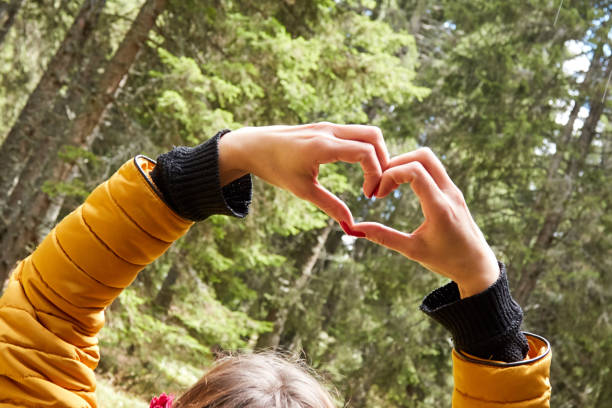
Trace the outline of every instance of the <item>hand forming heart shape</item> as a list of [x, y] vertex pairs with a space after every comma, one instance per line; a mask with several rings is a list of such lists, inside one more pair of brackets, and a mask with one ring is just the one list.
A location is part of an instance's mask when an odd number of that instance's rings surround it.
[[404, 183], [410, 183], [411, 187], [419, 199], [425, 220], [414, 232], [408, 234], [378, 223], [365, 222], [351, 225], [341, 225], [346, 232], [355, 236], [362, 235], [369, 240], [399, 252], [430, 270], [454, 280], [459, 286], [462, 297], [470, 296], [480, 292], [494, 283], [499, 276], [499, 268], [496, 258], [470, 213], [462, 193], [452, 181], [438, 158], [427, 148], [424, 148], [392, 158], [383, 174], [375, 197], [383, 198]]
[[311, 202], [337, 221], [353, 225], [352, 215], [345, 203], [318, 183], [317, 178], [320, 165], [340, 161], [351, 163], [360, 163], [364, 174], [363, 192], [367, 197], [371, 197], [380, 182], [383, 170], [388, 164], [388, 152], [380, 129], [374, 126], [354, 125], [339, 125], [324, 122], [314, 124], [295, 126], [274, 126], [243, 128], [226, 134], [219, 140], [219, 172], [222, 186], [250, 172], [271, 184], [292, 192], [297, 196]]
[[[495, 282], [499, 274], [496, 258], [471, 216], [460, 191], [450, 179], [441, 163], [429, 149], [421, 149], [396, 157], [389, 161], [387, 150], [380, 129], [372, 126], [352, 125], [338, 125], [325, 122], [298, 126], [276, 126], [244, 128], [226, 134], [219, 142], [219, 174], [222, 187], [246, 173], [251, 173], [272, 184], [292, 192], [297, 196], [311, 202], [340, 223], [345, 232], [354, 236], [363, 237], [399, 252], [429, 269], [452, 279], [458, 283], [461, 295], [477, 293]], [[360, 163], [364, 173], [363, 191], [366, 196], [382, 198], [403, 183], [409, 183], [419, 199], [425, 219], [422, 225], [409, 235], [380, 224], [367, 222], [354, 224], [352, 215], [345, 203], [318, 183], [317, 178], [320, 165], [337, 161]]]

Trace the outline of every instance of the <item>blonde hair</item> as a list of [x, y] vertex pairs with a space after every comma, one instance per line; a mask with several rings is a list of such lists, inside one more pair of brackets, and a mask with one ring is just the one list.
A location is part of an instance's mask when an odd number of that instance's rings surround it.
[[172, 405], [173, 408], [334, 408], [333, 398], [315, 377], [315, 375], [304, 362], [294, 357], [284, 357], [272, 352], [254, 354], [244, 354], [225, 357], [217, 361], [207, 373]]

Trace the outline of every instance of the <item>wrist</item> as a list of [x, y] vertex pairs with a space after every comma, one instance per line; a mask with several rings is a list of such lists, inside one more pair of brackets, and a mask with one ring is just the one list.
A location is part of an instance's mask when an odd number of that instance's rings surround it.
[[526, 340], [520, 330], [522, 319], [522, 310], [510, 295], [507, 278], [503, 264], [499, 263], [500, 272], [498, 280], [484, 291], [475, 296], [460, 300], [457, 286], [454, 282], [437, 289], [426, 297], [421, 305], [421, 310], [440, 323], [451, 332], [455, 348], [482, 359], [510, 362], [518, 361], [524, 358], [529, 348]]
[[484, 291], [493, 285], [498, 279], [500, 275], [500, 268], [495, 256], [489, 248], [484, 255], [480, 257], [467, 277], [461, 280], [456, 282], [462, 299], [475, 295]]
[[224, 135], [219, 139], [218, 146], [219, 180], [222, 187], [250, 173], [249, 172], [246, 165], [246, 161], [242, 152], [241, 134], [233, 131]]

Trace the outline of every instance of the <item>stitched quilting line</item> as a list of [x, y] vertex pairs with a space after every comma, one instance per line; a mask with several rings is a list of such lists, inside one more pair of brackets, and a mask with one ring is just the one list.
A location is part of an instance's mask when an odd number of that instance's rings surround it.
[[[48, 290], [55, 294], [58, 298], [62, 299], [66, 302], [74, 307], [93, 312], [98, 313], [104, 310], [104, 308], [92, 308], [80, 307], [75, 305], [69, 301], [65, 299], [57, 293], [45, 282], [40, 273], [32, 261], [32, 268], [39, 277], [40, 282], [46, 286]], [[63, 317], [57, 317], [60, 319], [65, 321], [70, 322], [76, 326], [75, 330], [79, 333], [89, 337], [93, 337], [97, 334], [97, 330], [95, 333], [90, 332], [86, 332], [81, 328], [82, 324], [78, 320], [73, 318], [72, 316], [68, 315], [68, 317], [73, 319], [72, 321], [67, 319]], [[57, 307], [54, 302], [50, 301], [45, 295], [41, 293], [41, 294], [48, 302]], [[41, 323], [42, 327], [44, 327], [50, 332], [57, 336], [55, 333]], [[26, 286], [23, 286], [24, 292], [29, 299]], [[37, 312], [39, 310], [30, 301]]]
[[146, 235], [150, 237], [155, 240], [165, 244], [171, 244], [173, 241], [168, 242], [157, 237], [153, 235], [146, 230], [132, 218], [129, 214], [117, 201], [113, 196], [110, 190], [109, 183], [104, 183], [104, 187], [110, 199], [110, 202], [114, 204], [125, 217], [141, 231]]
[[[535, 397], [521, 400], [505, 401], [499, 401], [483, 399], [469, 394], [460, 390], [456, 388], [453, 390], [459, 394], [460, 394], [466, 398], [483, 402], [488, 403], [501, 405], [506, 404], [513, 404], [524, 403], [530, 401], [541, 399], [543, 395], [539, 395]], [[552, 388], [548, 387], [545, 393], [549, 393]]]
[[73, 265], [80, 271], [97, 283], [102, 286], [112, 289], [123, 290], [123, 287], [116, 287], [108, 285], [100, 281], [91, 275], [84, 269], [77, 264], [70, 256], [61, 244], [58, 235], [56, 231], [53, 235], [54, 240], [61, 251], [66, 257], [72, 265]]
[[[21, 408], [37, 408], [37, 407], [28, 403], [26, 403], [22, 401], [18, 401], [10, 399], [0, 399], [0, 403], [14, 404], [16, 407]], [[87, 404], [83, 405], [79, 408], [90, 408], [91, 406]]]
[[1, 305], [0, 308], [0, 310], [5, 308], [9, 308], [14, 309], [25, 312], [26, 313], [34, 318], [36, 318], [35, 314], [36, 314], [35, 310], [33, 313], [30, 311], [24, 308], [19, 307], [12, 305]]
[[[36, 405], [29, 405], [29, 402], [19, 401], [13, 399], [5, 398], [0, 398], [0, 403], [4, 403], [17, 404], [18, 407], [31, 407], [36, 408]], [[90, 394], [94, 394], [94, 391], [89, 391], [77, 389], [78, 390], [73, 390], [60, 387], [70, 392], [75, 393]], [[25, 379], [34, 378], [34, 379], [47, 381], [46, 379], [35, 376], [29, 375], [25, 375], [18, 378]], [[19, 380], [13, 377], [4, 374], [0, 374], [0, 376], [4, 377], [8, 379], [13, 382], [19, 382]], [[91, 407], [86, 402], [85, 405], [81, 405], [82, 408]], [[80, 395], [79, 398], [83, 399]]]
[[122, 261], [130, 265], [138, 267], [143, 268], [149, 264], [137, 264], [129, 261], [125, 259], [118, 254], [111, 248], [109, 247], [107, 243], [98, 236], [93, 229], [87, 222], [81, 208], [80, 217], [84, 224], [95, 238], [110, 252], [117, 258]]
[[[5, 373], [0, 372], [0, 376], [5, 377], [13, 381], [21, 382], [25, 379], [31, 378], [48, 382], [70, 392], [92, 393], [93, 392], [82, 388], [72, 388], [61, 386], [55, 383], [50, 379], [40, 373], [34, 374], [27, 374], [16, 376]], [[27, 347], [20, 346], [0, 340], [0, 343], [8, 344], [26, 350], [32, 350], [45, 355], [53, 356], [58, 357], [65, 360], [70, 360], [80, 364], [84, 364], [82, 362], [73, 358], [69, 358], [59, 355], [52, 353], [45, 352], [40, 350]], [[0, 399], [0, 402], [7, 401]], [[95, 382], [93, 383], [94, 387], [95, 387]]]
[[[39, 321], [37, 316], [30, 314], [28, 310], [10, 305], [0, 306], [0, 310], [5, 309], [14, 309], [26, 313], [40, 324], [42, 328], [48, 331], [53, 336], [57, 337], [63, 342], [79, 350], [83, 353], [88, 354], [87, 349], [98, 346], [98, 343], [81, 346], [76, 345], [60, 337], [46, 327]], [[43, 353], [57, 356], [81, 362], [87, 366], [87, 364], [83, 362], [78, 352], [74, 351], [69, 355], [63, 355], [34, 348]], [[37, 310], [36, 314], [51, 316], [60, 320], [65, 321], [77, 326], [77, 331], [78, 333], [88, 337], [93, 337], [87, 334], [81, 333], [78, 329], [78, 325], [54, 314]], [[18, 344], [9, 343], [0, 339], [0, 342], [13, 345], [27, 349], [31, 349], [33, 348]]]
[[[82, 364], [86, 366], [83, 362], [73, 356], [68, 356], [42, 350], [38, 348], [34, 347], [29, 347], [8, 342], [4, 340], [0, 339], [0, 343], [1, 343], [17, 347], [22, 349], [31, 351], [38, 352], [45, 355], [50, 356], [58, 357], [66, 360], [70, 360]], [[42, 376], [36, 378], [46, 379], [48, 379]], [[9, 376], [4, 373], [0, 373], [0, 375]], [[29, 377], [35, 377], [37, 376], [31, 375]]]
[[[0, 310], [7, 308], [18, 310], [26, 313], [34, 319], [38, 320], [38, 315], [45, 315], [50, 316], [57, 319], [68, 322], [71, 324], [75, 324], [74, 322], [70, 322], [63, 317], [52, 313], [36, 309], [34, 309], [34, 315], [29, 310], [12, 305], [0, 305]], [[82, 347], [78, 346], [74, 346], [80, 349], [96, 346], [96, 344], [91, 345]], [[88, 337], [92, 337], [91, 335], [84, 333], [79, 333]], [[58, 335], [50, 331], [53, 335], [57, 336]], [[62, 341], [66, 341], [63, 338]], [[46, 331], [48, 329], [45, 327]]]
[[[86, 307], [79, 305], [73, 303], [54, 290], [44, 279], [40, 271], [36, 265], [32, 260], [31, 262], [32, 268], [37, 274], [43, 284], [55, 295], [59, 298], [65, 301], [65, 302], [78, 309], [81, 309], [97, 313], [104, 310], [104, 307]], [[51, 303], [55, 305], [55, 303], [47, 299]], [[25, 291], [25, 286], [24, 289]]]
[[98, 284], [105, 287], [110, 289], [123, 290], [123, 287], [118, 287], [112, 286], [100, 281], [90, 274], [76, 262], [74, 261], [62, 245], [60, 241], [57, 233], [54, 233], [53, 236], [58, 247], [71, 264], [73, 265], [80, 271]]
[[14, 404], [15, 405], [18, 407], [23, 408], [21, 407], [32, 408], [37, 408], [33, 405], [29, 405], [31, 404], [21, 401], [16, 401], [18, 400], [0, 398], [0, 403]]

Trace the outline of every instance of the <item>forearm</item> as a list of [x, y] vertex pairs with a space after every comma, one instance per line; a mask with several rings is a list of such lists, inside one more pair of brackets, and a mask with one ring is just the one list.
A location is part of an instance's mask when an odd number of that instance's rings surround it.
[[461, 299], [457, 285], [453, 282], [434, 291], [424, 299], [421, 309], [448, 329], [452, 335], [455, 347], [453, 351], [453, 373], [454, 379], [453, 408], [466, 408], [481, 407], [501, 408], [509, 406], [541, 408], [548, 408], [551, 392], [549, 377], [551, 358], [550, 346], [546, 340], [536, 335], [526, 334], [520, 330], [522, 319], [522, 312], [520, 306], [511, 298], [504, 266], [500, 264], [501, 271], [499, 279], [483, 292]]
[[[172, 212], [157, 195], [142, 173], [136, 159], [126, 163], [107, 181], [96, 188], [82, 205], [61, 221], [34, 252], [18, 266], [0, 302], [0, 336], [5, 346], [0, 351], [0, 403], [7, 402], [20, 406], [52, 406], [61, 401], [67, 406], [95, 406], [95, 377], [92, 370], [96, 367], [99, 357], [96, 335], [104, 324], [104, 310], [133, 280], [141, 269], [161, 255], [171, 243], [186, 232], [191, 223]], [[142, 158], [142, 166], [147, 167], [150, 163]]]
[[203, 219], [213, 214], [246, 215], [251, 193], [250, 179], [246, 178], [221, 188], [218, 175], [217, 140], [213, 139], [196, 148], [178, 148], [160, 157], [158, 164], [141, 156], [125, 163], [111, 178], [96, 188], [83, 204], [59, 223], [34, 252], [18, 266], [0, 302], [0, 336], [7, 347], [0, 351], [0, 403], [8, 401], [17, 405], [46, 406], [61, 401], [70, 406], [95, 406], [95, 378], [92, 371], [96, 366], [99, 358], [96, 336], [104, 323], [104, 310], [134, 279], [140, 270], [160, 256], [172, 243], [186, 232], [194, 220]]
[[461, 298], [457, 285], [452, 282], [434, 291], [426, 297], [421, 305], [421, 310], [443, 325], [452, 335], [456, 348], [471, 355], [485, 359], [509, 362], [522, 360], [528, 352], [527, 340], [520, 330], [523, 314], [520, 307], [511, 296], [504, 265], [500, 263], [500, 272], [499, 279], [492, 285], [482, 292], [466, 298]]
[[151, 174], [151, 179], [159, 190], [163, 199], [176, 213], [185, 218], [194, 221], [200, 221], [214, 214], [230, 215], [242, 218], [247, 215], [251, 200], [252, 186], [250, 175], [242, 173], [232, 178], [224, 164], [228, 161], [226, 156], [224, 161], [220, 156], [219, 144], [221, 137], [230, 131], [225, 130], [218, 133], [212, 138], [196, 147], [178, 147], [167, 153], [160, 155], [157, 159], [157, 163]]

